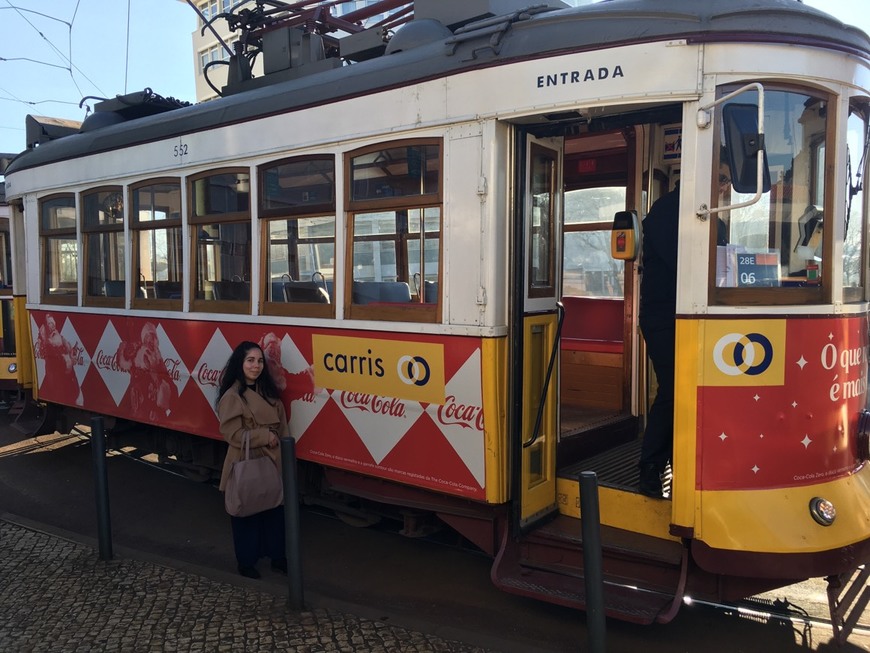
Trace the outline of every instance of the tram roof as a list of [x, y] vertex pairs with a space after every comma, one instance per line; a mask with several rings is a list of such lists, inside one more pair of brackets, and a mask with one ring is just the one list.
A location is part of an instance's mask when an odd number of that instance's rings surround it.
[[[865, 33], [797, 0], [718, 0], [708, 3], [693, 0], [604, 0], [598, 3], [574, 8], [556, 8], [531, 15], [527, 20], [514, 21], [503, 33], [497, 54], [491, 49], [481, 50], [491, 39], [493, 30], [468, 24], [461, 39], [451, 45], [454, 35], [446, 28], [420, 30], [422, 21], [413, 21], [399, 29], [385, 55], [365, 61], [270, 84], [192, 106], [183, 107], [95, 129], [88, 129], [52, 140], [19, 154], [9, 165], [6, 174], [64, 160], [224, 126], [394, 88], [478, 68], [506, 64], [510, 62], [625, 45], [679, 39], [692, 43], [722, 42], [792, 43], [845, 51], [870, 59], [870, 39]], [[465, 0], [440, 0], [444, 5]]]

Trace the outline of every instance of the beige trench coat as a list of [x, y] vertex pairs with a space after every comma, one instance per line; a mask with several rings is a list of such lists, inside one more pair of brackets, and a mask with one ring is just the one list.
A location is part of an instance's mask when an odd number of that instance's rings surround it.
[[275, 431], [280, 439], [290, 436], [284, 403], [279, 399], [272, 401], [251, 390], [245, 391], [244, 398], [238, 393], [239, 385], [237, 384], [223, 394], [218, 405], [218, 416], [220, 424], [220, 433], [229, 445], [226, 457], [224, 461], [219, 489], [224, 491], [233, 463], [243, 458], [242, 442], [245, 431], [250, 432], [250, 458], [269, 456], [281, 472], [281, 460], [280, 447], [269, 448], [268, 444], [271, 438], [271, 431]]

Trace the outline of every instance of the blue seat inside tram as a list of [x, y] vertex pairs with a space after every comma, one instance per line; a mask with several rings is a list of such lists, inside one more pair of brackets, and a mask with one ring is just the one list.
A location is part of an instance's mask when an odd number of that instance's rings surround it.
[[181, 299], [182, 295], [182, 281], [163, 281], [159, 280], [154, 282], [154, 286], [155, 298], [162, 299]]
[[283, 297], [286, 302], [311, 303], [330, 304], [330, 298], [326, 291], [319, 283], [312, 281], [284, 281], [282, 287]]
[[[106, 297], [125, 297], [126, 285], [125, 280], [104, 280], [104, 293]], [[142, 298], [146, 296], [144, 288], [140, 287], [136, 287], [136, 297]]]
[[123, 297], [125, 293], [125, 280], [104, 280], [104, 292], [106, 297]]
[[353, 303], [358, 304], [381, 303], [411, 303], [411, 293], [409, 284], [404, 282], [354, 281], [352, 293]]
[[250, 288], [248, 282], [235, 280], [221, 280], [214, 282], [213, 289], [214, 299], [221, 301], [247, 301], [250, 297]]
[[424, 303], [437, 303], [438, 299], [439, 290], [439, 286], [438, 282], [428, 281], [424, 281]]

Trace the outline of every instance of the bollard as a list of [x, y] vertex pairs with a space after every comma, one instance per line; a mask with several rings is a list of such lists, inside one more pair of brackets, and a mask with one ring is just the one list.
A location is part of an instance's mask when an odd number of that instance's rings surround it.
[[299, 501], [297, 479], [297, 466], [295, 448], [295, 438], [281, 438], [282, 474], [284, 493], [285, 540], [285, 550], [287, 563], [290, 608], [301, 612], [304, 608], [301, 559]]
[[605, 653], [605, 620], [603, 594], [602, 557], [597, 475], [591, 471], [583, 471], [580, 476], [581, 521], [583, 548], [584, 574], [589, 651], [593, 653]]
[[104, 432], [103, 417], [96, 416], [91, 419], [91, 439], [94, 473], [98, 534], [99, 554], [101, 560], [109, 560], [113, 558], [109, 504], [108, 483], [106, 461], [106, 441]]

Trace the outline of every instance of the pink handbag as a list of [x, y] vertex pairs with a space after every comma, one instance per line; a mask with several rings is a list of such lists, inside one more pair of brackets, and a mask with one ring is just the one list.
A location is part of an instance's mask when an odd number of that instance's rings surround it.
[[231, 516], [244, 517], [277, 507], [283, 503], [283, 486], [281, 476], [275, 464], [268, 455], [250, 459], [250, 432], [245, 430], [243, 437], [244, 458], [233, 463], [225, 490], [225, 509]]

